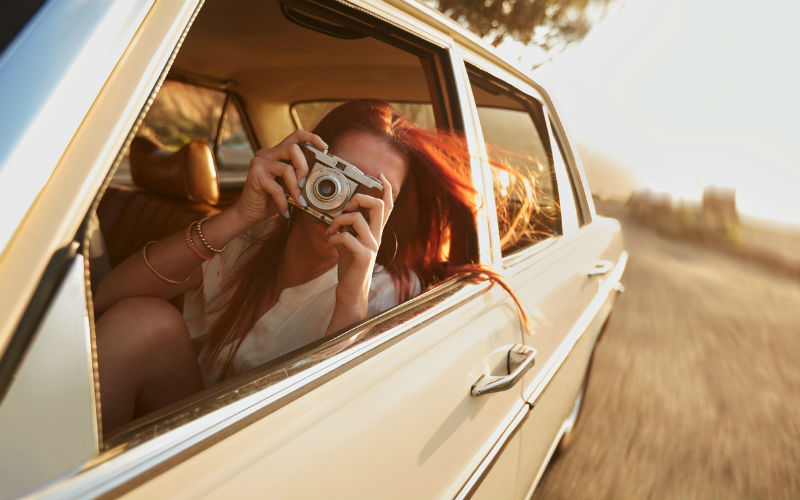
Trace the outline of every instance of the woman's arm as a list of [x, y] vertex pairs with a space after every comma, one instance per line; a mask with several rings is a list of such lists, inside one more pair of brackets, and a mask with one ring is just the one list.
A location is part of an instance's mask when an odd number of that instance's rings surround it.
[[[290, 194], [299, 203], [299, 179], [304, 179], [308, 172], [308, 166], [298, 143], [307, 141], [322, 149], [328, 146], [316, 135], [298, 130], [291, 134], [275, 147], [259, 150], [253, 158], [242, 193], [231, 207], [202, 224], [202, 231], [208, 245], [217, 249], [223, 248], [229, 241], [245, 232], [257, 223], [277, 213], [288, 214], [288, 203], [283, 189], [275, 179], [280, 176]], [[129, 257], [107, 275], [99, 285], [94, 298], [95, 309], [98, 314], [125, 298], [136, 296], [149, 296], [169, 299], [198, 286], [202, 280], [202, 262], [215, 255], [204, 243], [195, 229], [190, 232], [195, 252], [188, 244], [185, 230], [148, 245], [145, 249]]]
[[[122, 299], [134, 296], [149, 296], [169, 299], [198, 286], [202, 279], [201, 264], [205, 261], [189, 247], [185, 232], [181, 231], [147, 246], [146, 248], [132, 255], [111, 271], [99, 284], [94, 299], [96, 313], [101, 313]], [[215, 248], [222, 248], [229, 241], [248, 229], [250, 225], [243, 221], [231, 208], [202, 223], [203, 234], [209, 245]], [[207, 249], [198, 236], [197, 231], [193, 230], [191, 235], [195, 250], [210, 259], [215, 254]]]
[[[359, 193], [352, 198], [345, 213], [335, 218], [328, 229], [329, 239], [327, 244], [336, 248], [339, 254], [338, 277], [339, 281], [336, 290], [336, 298], [334, 310], [325, 335], [328, 335], [366, 319], [368, 308], [368, 301], [372, 274], [384, 227], [393, 207], [392, 187], [385, 176], [381, 174], [384, 189], [381, 199]], [[338, 230], [344, 226], [351, 226], [357, 235]], [[359, 208], [367, 209], [369, 220], [365, 219]]]

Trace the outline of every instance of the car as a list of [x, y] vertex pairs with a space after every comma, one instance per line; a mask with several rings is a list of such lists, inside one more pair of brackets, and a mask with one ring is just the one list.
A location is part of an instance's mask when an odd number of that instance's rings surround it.
[[[52, 0], [11, 8], [0, 45], [0, 107], [4, 113], [0, 143], [0, 437], [0, 496], [38, 498], [266, 497], [342, 498], [529, 498], [562, 437], [570, 430], [580, 405], [594, 346], [615, 302], [627, 258], [619, 222], [597, 214], [578, 156], [548, 93], [524, 72], [455, 23], [422, 4], [409, 0], [132, 0], [124, 2], [78, 2]], [[527, 329], [512, 298], [504, 288], [465, 272], [438, 282], [410, 300], [364, 322], [215, 385], [113, 431], [103, 431], [95, 337], [94, 288], [108, 270], [149, 241], [179, 230], [199, 214], [213, 215], [237, 198], [253, 151], [273, 145], [297, 128], [308, 129], [335, 104], [360, 97], [387, 100], [420, 124], [460, 135], [470, 150], [472, 181], [481, 198], [473, 234], [449, 249], [452, 262], [476, 262], [497, 273], [513, 291], [530, 320]], [[509, 244], [497, 212], [509, 181], [491, 167], [498, 153], [540, 193], [538, 237]], [[162, 176], [171, 167], [198, 178], [198, 184], [175, 193], [175, 181]], [[140, 169], [162, 168], [149, 178]]]

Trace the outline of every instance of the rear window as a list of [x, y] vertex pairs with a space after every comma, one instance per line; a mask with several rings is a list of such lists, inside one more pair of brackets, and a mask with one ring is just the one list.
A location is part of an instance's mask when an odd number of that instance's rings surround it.
[[[343, 100], [322, 100], [320, 101], [313, 101], [301, 102], [293, 104], [291, 108], [292, 116], [298, 129], [307, 130], [312, 130], [323, 116], [329, 111], [347, 101]], [[436, 121], [432, 103], [416, 102], [405, 102], [389, 101], [394, 108], [419, 126], [425, 128], [432, 129], [436, 129]]]

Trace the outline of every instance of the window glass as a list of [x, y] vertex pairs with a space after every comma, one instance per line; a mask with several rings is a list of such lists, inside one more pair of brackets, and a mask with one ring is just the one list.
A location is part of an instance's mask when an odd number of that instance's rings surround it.
[[241, 171], [245, 171], [249, 168], [250, 160], [254, 154], [253, 148], [246, 132], [238, 106], [231, 104], [222, 127], [220, 141], [216, 157], [219, 170], [222, 177], [225, 170]]
[[564, 149], [558, 136], [553, 129], [552, 117], [548, 121], [550, 126], [550, 130], [553, 137], [553, 148], [558, 150], [559, 154], [555, 155], [556, 162], [567, 171], [570, 181], [579, 226], [582, 226], [591, 221], [591, 216], [589, 211], [584, 188], [577, 173], [570, 165], [565, 154]]
[[562, 233], [561, 218], [550, 144], [541, 105], [535, 100], [514, 92], [475, 70], [470, 72], [470, 79], [477, 106], [480, 123], [493, 171], [495, 200], [497, 209], [502, 251], [504, 256], [542, 240]]
[[[152, 139], [162, 150], [175, 152], [192, 140], [203, 140], [213, 149], [219, 134], [219, 144], [214, 158], [218, 173], [218, 180], [222, 189], [240, 188], [244, 181], [249, 164], [254, 152], [243, 123], [243, 119], [239, 107], [222, 91], [178, 81], [168, 80], [162, 86], [154, 102], [136, 133], [137, 136]], [[133, 184], [130, 172], [129, 151], [114, 176], [115, 184]], [[226, 105], [228, 109], [221, 127], [220, 122]]]
[[[312, 130], [323, 116], [329, 111], [346, 101], [342, 100], [327, 100], [325, 101], [315, 101], [299, 102], [292, 105], [291, 111], [297, 128], [305, 130]], [[394, 108], [419, 126], [428, 129], [436, 129], [436, 121], [432, 103], [412, 102], [405, 102], [389, 101]]]
[[192, 140], [198, 139], [213, 144], [216, 136], [225, 99], [224, 92], [175, 81], [166, 81], [162, 87], [157, 97], [136, 134], [149, 137], [156, 140], [169, 150], [175, 151]]

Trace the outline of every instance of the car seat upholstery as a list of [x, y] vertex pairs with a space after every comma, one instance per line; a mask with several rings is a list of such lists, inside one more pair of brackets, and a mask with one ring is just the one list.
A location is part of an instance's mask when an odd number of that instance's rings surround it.
[[97, 211], [111, 267], [117, 265], [128, 256], [140, 250], [147, 241], [160, 239], [183, 229], [192, 221], [212, 216], [220, 212], [215, 206], [220, 196], [215, 163], [211, 149], [205, 141], [194, 140], [174, 152], [164, 150], [162, 146], [150, 138], [138, 136], [132, 140], [130, 151], [130, 166], [134, 186], [111, 185], [102, 198]]

